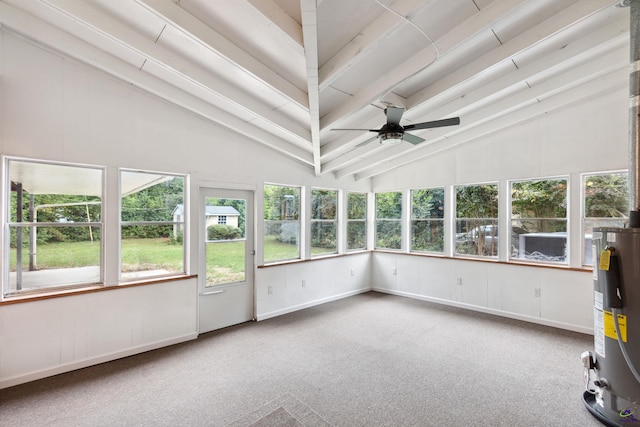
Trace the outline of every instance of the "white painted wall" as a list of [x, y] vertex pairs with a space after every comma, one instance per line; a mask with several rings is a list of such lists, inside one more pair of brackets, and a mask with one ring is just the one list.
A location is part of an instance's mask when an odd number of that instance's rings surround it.
[[76, 369], [192, 339], [197, 336], [195, 307], [197, 294], [197, 279], [191, 279], [99, 292], [0, 306], [0, 388], [6, 387]]
[[374, 290], [503, 316], [585, 333], [593, 333], [593, 295], [592, 274], [588, 271], [573, 271], [556, 268], [545, 268], [466, 260], [385, 253], [374, 253], [372, 260], [372, 286]]
[[279, 265], [258, 269], [256, 277], [257, 313], [257, 319], [262, 320], [322, 303], [368, 291], [371, 289], [370, 261], [371, 257], [370, 251], [346, 256], [332, 257], [306, 262]]

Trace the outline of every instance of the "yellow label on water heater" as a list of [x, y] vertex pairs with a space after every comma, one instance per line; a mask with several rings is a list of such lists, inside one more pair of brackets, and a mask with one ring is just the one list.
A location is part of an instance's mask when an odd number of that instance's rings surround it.
[[[608, 311], [604, 311], [604, 330], [605, 336], [612, 339], [617, 340], [617, 336], [613, 319], [613, 313]], [[623, 342], [627, 342], [627, 320], [625, 315], [618, 314], [618, 324]]]
[[610, 256], [611, 252], [606, 249], [601, 252], [600, 257], [599, 269], [601, 270], [608, 271], [610, 267]]

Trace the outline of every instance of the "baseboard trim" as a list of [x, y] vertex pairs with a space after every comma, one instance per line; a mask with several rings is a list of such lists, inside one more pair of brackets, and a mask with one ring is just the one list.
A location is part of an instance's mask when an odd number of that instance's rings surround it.
[[52, 376], [103, 363], [168, 346], [195, 339], [198, 337], [196, 332], [164, 340], [154, 342], [124, 350], [62, 364], [57, 366], [2, 379], [0, 379], [0, 389], [2, 389]]
[[593, 335], [593, 329], [585, 327], [531, 316], [510, 312], [464, 303], [407, 292], [374, 287], [372, 291], [390, 294], [450, 306], [504, 317], [557, 328], [585, 334]]
[[324, 298], [316, 300], [270, 312], [258, 314], [256, 316], [258, 321], [264, 320], [301, 310], [307, 308], [338, 300], [359, 294], [368, 292], [372, 290], [370, 287], [367, 287]]

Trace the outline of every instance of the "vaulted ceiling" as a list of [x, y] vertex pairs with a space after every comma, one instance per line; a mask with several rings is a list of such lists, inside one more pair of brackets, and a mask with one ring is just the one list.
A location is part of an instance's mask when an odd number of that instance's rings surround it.
[[[505, 128], [626, 85], [629, 62], [629, 8], [619, 7], [619, 0], [159, 0], [0, 0], [0, 21], [2, 26], [104, 71], [256, 141], [306, 165], [317, 175], [332, 173], [341, 178], [366, 179]], [[385, 106], [405, 107], [402, 125], [460, 116], [461, 125], [411, 132], [426, 140], [416, 146], [404, 141], [394, 145], [381, 145], [367, 129], [379, 129], [385, 122]], [[366, 129], [358, 131], [338, 131], [344, 128]]]

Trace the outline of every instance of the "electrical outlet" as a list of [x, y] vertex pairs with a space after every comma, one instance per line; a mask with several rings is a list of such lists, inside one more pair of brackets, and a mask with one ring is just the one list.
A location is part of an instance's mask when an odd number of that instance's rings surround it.
[[395, 275], [397, 275], [397, 269], [395, 266], [392, 270], [392, 274]]
[[462, 285], [462, 277], [457, 277], [456, 280], [456, 284], [458, 285]]
[[273, 294], [273, 286], [269, 285], [267, 288], [268, 294]]
[[539, 288], [534, 288], [534, 297], [541, 297], [541, 289]]
[[355, 276], [355, 269], [351, 268], [350, 271], [351, 276]]
[[306, 281], [304, 280], [302, 280], [301, 285], [303, 287], [307, 286], [306, 285]]

